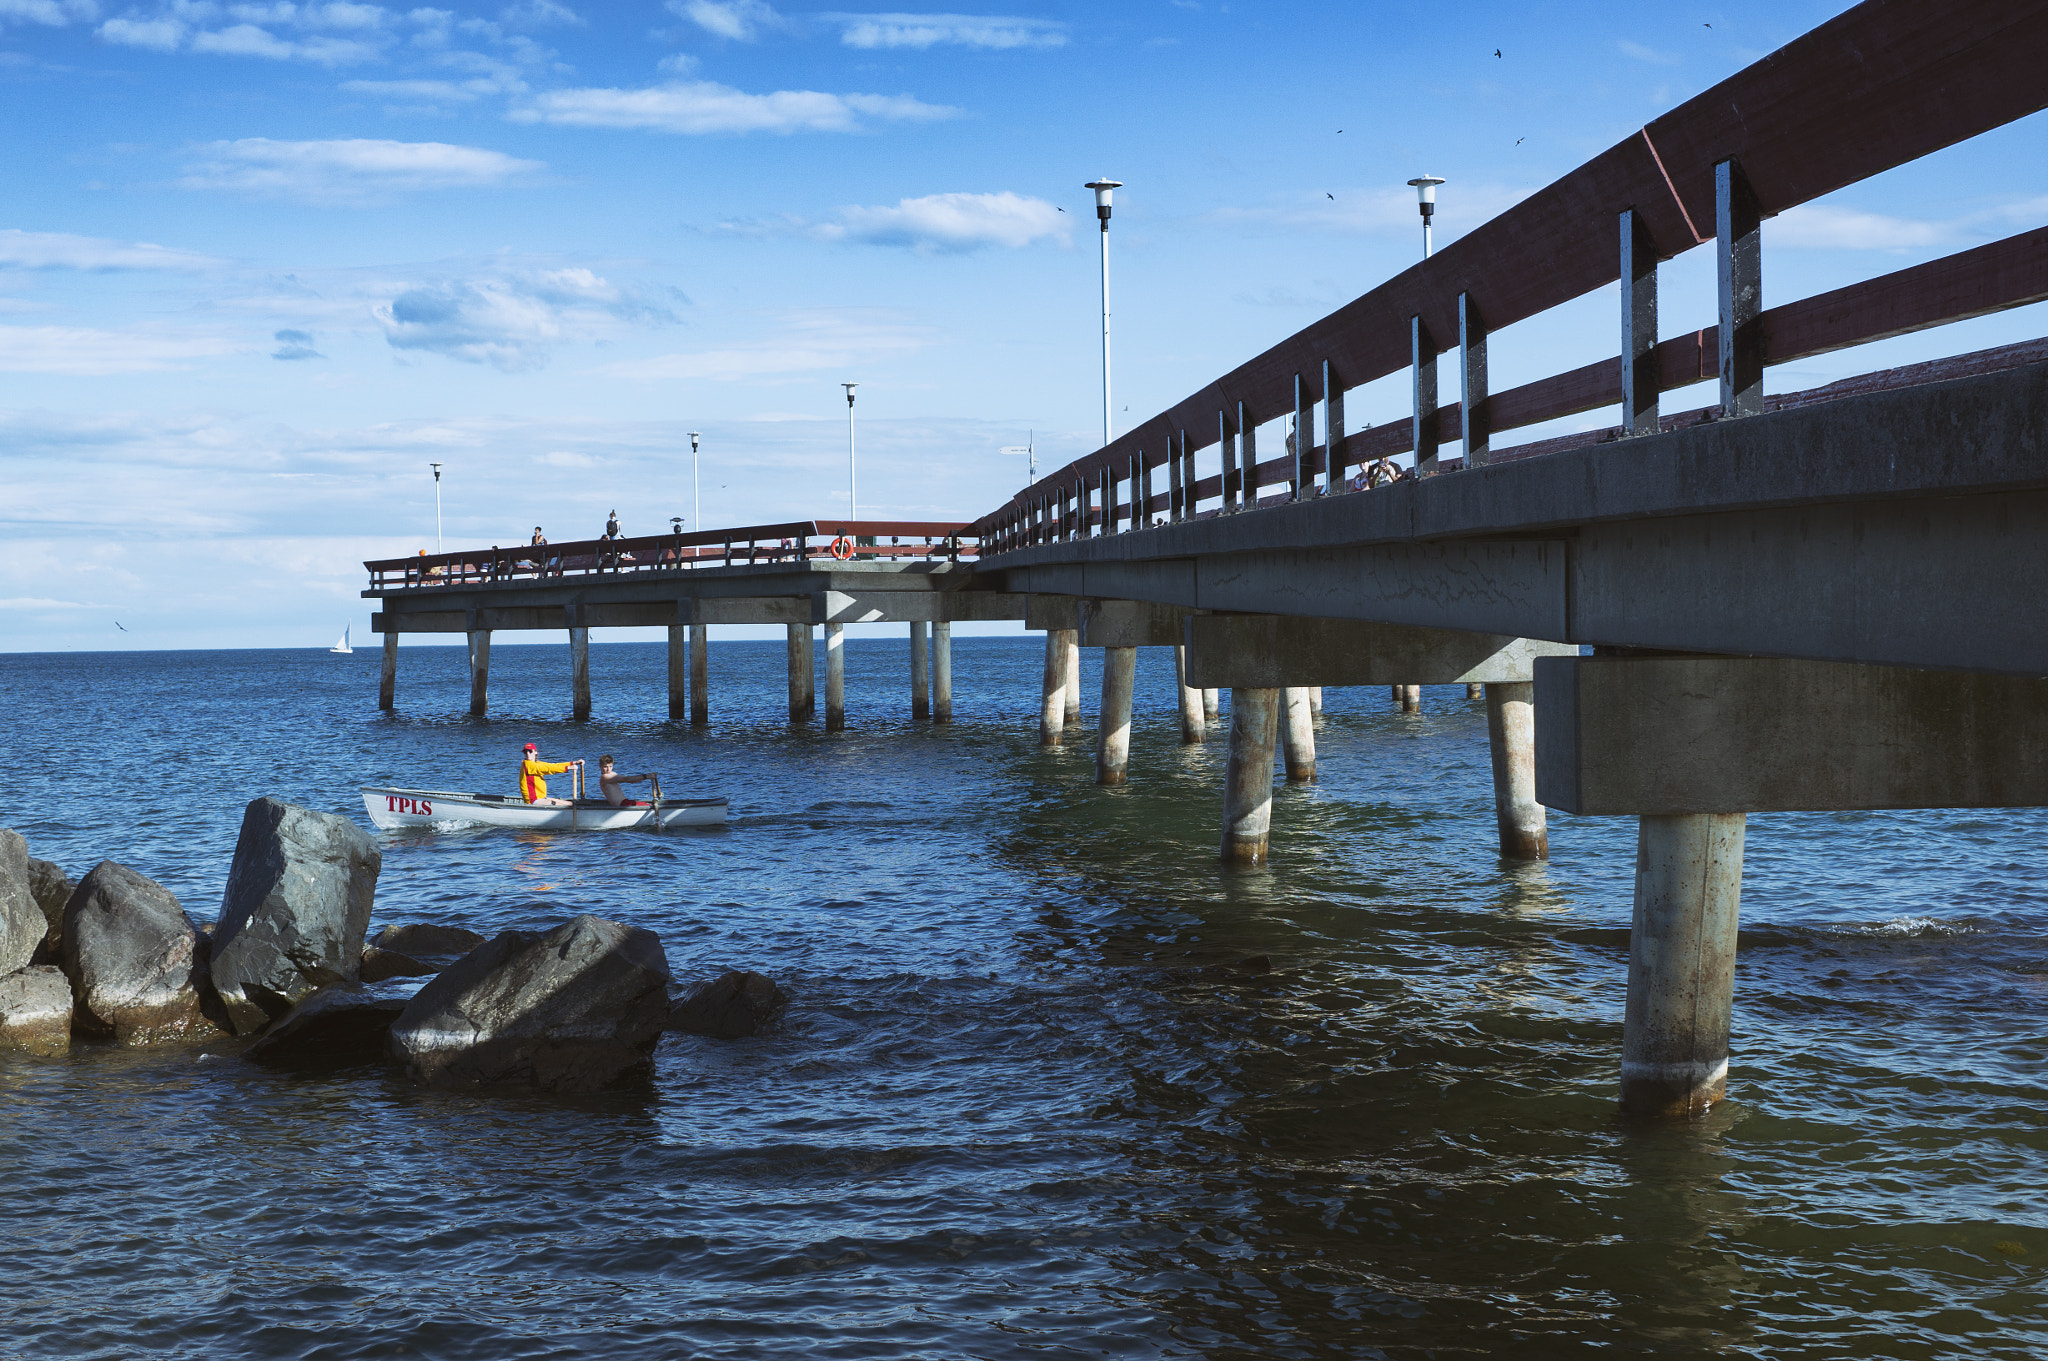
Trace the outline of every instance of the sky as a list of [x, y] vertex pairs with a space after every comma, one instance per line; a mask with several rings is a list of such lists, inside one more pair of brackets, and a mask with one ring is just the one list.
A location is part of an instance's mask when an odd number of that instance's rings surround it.
[[[448, 548], [595, 537], [614, 508], [627, 534], [658, 532], [679, 516], [708, 528], [848, 513], [846, 381], [856, 381], [861, 515], [963, 521], [994, 507], [1025, 480], [1027, 440], [1049, 471], [1100, 443], [1099, 265], [1088, 179], [1122, 179], [1111, 236], [1116, 420], [1135, 424], [1407, 266], [1420, 251], [1410, 176], [1440, 174], [1439, 241], [1454, 239], [1678, 104], [1844, 9], [1843, 3], [1238, 3], [1174, 0], [1007, 6], [993, 13], [796, 10], [756, 0], [546, 1], [422, 8], [327, 2], [0, 0], [0, 108], [8, 133], [0, 221], [0, 651], [327, 646], [346, 622], [368, 639], [363, 560], [435, 547], [435, 460]], [[1767, 306], [2038, 226], [2048, 213], [2048, 127], [2039, 115], [1776, 218], [1764, 228]], [[1503, 388], [1615, 353], [1618, 303], [1609, 287], [1495, 336], [1492, 381]], [[2039, 305], [1770, 371], [1772, 391], [2043, 334]], [[1667, 334], [1712, 322], [1712, 252], [1698, 249], [1665, 267], [1661, 320]], [[1402, 416], [1401, 384], [1383, 380], [1347, 403], [1354, 422]], [[703, 438], [693, 491], [689, 430]]]

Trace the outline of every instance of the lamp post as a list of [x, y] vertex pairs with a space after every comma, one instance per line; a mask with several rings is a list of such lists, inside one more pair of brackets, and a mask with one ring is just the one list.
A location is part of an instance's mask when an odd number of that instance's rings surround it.
[[845, 389], [848, 409], [849, 505], [849, 520], [857, 520], [857, 485], [855, 455], [855, 438], [854, 415], [855, 390], [859, 384], [855, 382], [844, 382], [840, 385]]
[[700, 432], [692, 431], [687, 433], [691, 441], [693, 485], [693, 523], [698, 530], [702, 530], [701, 501], [701, 487], [698, 469]]
[[1105, 177], [1084, 186], [1094, 191], [1100, 230], [1101, 286], [1101, 324], [1103, 391], [1103, 443], [1105, 447], [1111, 442], [1112, 429], [1110, 339], [1110, 318], [1108, 284], [1108, 247], [1107, 236], [1112, 209], [1112, 190], [1122, 186], [1122, 182], [1112, 181]]
[[1432, 255], [1432, 220], [1435, 204], [1435, 188], [1447, 181], [1439, 177], [1425, 175], [1406, 182], [1416, 189], [1423, 228], [1423, 256], [1426, 261]]
[[436, 550], [437, 554], [443, 551], [441, 488], [440, 490], [442, 464], [438, 462], [430, 462], [433, 473], [436, 507], [436, 519], [437, 529]]

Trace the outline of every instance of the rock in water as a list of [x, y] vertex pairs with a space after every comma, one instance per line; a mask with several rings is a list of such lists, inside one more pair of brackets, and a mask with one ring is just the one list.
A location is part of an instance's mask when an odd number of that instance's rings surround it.
[[12, 830], [0, 829], [0, 975], [10, 974], [28, 965], [47, 932], [47, 924], [31, 893], [29, 860], [24, 839]]
[[433, 975], [442, 971], [442, 966], [422, 961], [397, 951], [373, 947], [363, 953], [360, 969], [360, 981], [366, 984], [383, 982], [396, 977]]
[[485, 942], [486, 938], [475, 931], [426, 923], [384, 927], [370, 943], [376, 949], [396, 952], [417, 959], [440, 957], [452, 959], [466, 954]]
[[754, 1035], [771, 1023], [788, 1003], [787, 995], [768, 977], [752, 971], [728, 971], [673, 1006], [667, 1028], [722, 1039], [735, 1039]]
[[591, 1092], [648, 1063], [666, 1019], [669, 970], [661, 941], [652, 932], [584, 915], [544, 933], [508, 931], [483, 944], [425, 986], [411, 1000], [391, 1032], [391, 1053], [417, 1080], [446, 1088], [509, 1081], [557, 1092]]
[[243, 1053], [246, 1059], [270, 1066], [309, 1069], [327, 1069], [378, 1062], [385, 1057], [391, 1028], [409, 999], [383, 996], [350, 986], [338, 986], [315, 992], [278, 1019]]
[[382, 856], [370, 837], [350, 819], [260, 798], [248, 805], [234, 855], [212, 948], [212, 980], [237, 1034], [252, 1034], [320, 987], [357, 981]]
[[17, 1048], [44, 1055], [63, 1054], [69, 1050], [73, 1007], [70, 983], [58, 968], [36, 965], [0, 979], [0, 1048]]
[[47, 927], [42, 947], [46, 956], [54, 962], [61, 938], [63, 912], [75, 887], [61, 868], [51, 862], [30, 857], [28, 863], [31, 896], [44, 915]]
[[87, 1035], [132, 1043], [205, 1036], [215, 1032], [200, 1010], [206, 970], [201, 937], [175, 897], [155, 882], [117, 862], [103, 861], [84, 877], [66, 907], [59, 961], [71, 983], [77, 1027]]

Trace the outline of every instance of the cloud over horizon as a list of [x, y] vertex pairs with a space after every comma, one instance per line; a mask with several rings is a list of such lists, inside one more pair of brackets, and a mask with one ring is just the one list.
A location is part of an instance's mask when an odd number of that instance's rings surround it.
[[657, 131], [679, 134], [839, 132], [863, 131], [867, 120], [898, 122], [931, 122], [958, 116], [958, 109], [923, 103], [909, 95], [833, 94], [814, 91], [783, 91], [754, 95], [708, 81], [681, 81], [641, 89], [591, 88], [548, 91], [509, 115], [514, 121]]
[[941, 254], [965, 253], [990, 246], [1021, 248], [1045, 239], [1065, 244], [1070, 240], [1071, 219], [1045, 200], [1005, 191], [997, 193], [944, 193], [903, 199], [893, 206], [858, 206], [841, 209], [837, 219], [808, 226], [807, 233], [822, 240], [841, 240]]
[[384, 202], [396, 194], [430, 190], [506, 187], [528, 182], [547, 168], [543, 162], [518, 159], [497, 151], [437, 142], [405, 142], [377, 139], [340, 139], [320, 141], [280, 141], [262, 137], [212, 143], [195, 149], [195, 159], [177, 184], [185, 189], [216, 189], [327, 206], [359, 206]]
[[223, 267], [228, 262], [205, 254], [144, 243], [129, 243], [65, 233], [32, 232], [15, 229], [0, 229], [0, 268], [100, 272], [152, 270], [159, 271], [203, 272]]
[[1055, 21], [1023, 17], [944, 14], [878, 13], [871, 14], [831, 13], [820, 17], [841, 26], [841, 41], [847, 46], [863, 49], [900, 49], [925, 50], [935, 46], [958, 46], [996, 50], [1063, 47], [1067, 42], [1066, 25]]

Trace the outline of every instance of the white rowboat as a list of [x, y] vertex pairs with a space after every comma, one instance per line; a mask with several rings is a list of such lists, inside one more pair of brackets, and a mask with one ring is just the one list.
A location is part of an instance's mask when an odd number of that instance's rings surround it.
[[660, 799], [648, 806], [616, 808], [603, 799], [581, 799], [565, 805], [524, 804], [520, 796], [361, 786], [367, 814], [378, 829], [423, 828], [471, 824], [554, 831], [651, 830], [725, 825], [727, 818], [727, 798]]

